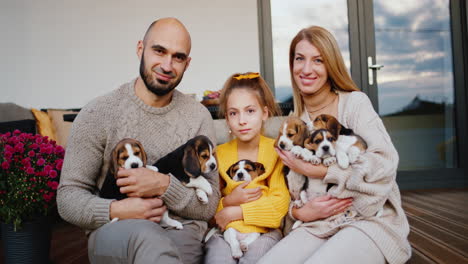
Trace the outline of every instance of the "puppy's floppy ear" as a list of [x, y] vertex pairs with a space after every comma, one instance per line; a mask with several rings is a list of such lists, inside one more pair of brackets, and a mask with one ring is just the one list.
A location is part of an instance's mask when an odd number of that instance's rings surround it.
[[263, 175], [261, 174], [265, 173], [265, 169], [263, 164], [258, 162], [255, 162], [256, 171], [258, 176]]
[[237, 162], [235, 163], [230, 166], [226, 172], [227, 175], [231, 177], [232, 177], [235, 165], [239, 162]]
[[136, 141], [137, 146], [140, 148], [140, 152], [142, 157], [143, 167], [146, 167], [147, 163], [147, 155], [145, 149], [143, 147], [142, 143], [138, 141]]
[[111, 156], [109, 168], [109, 172], [116, 178], [119, 165], [118, 164], [119, 155], [120, 149], [122, 146], [122, 144], [118, 143], [113, 149], [111, 153]]
[[312, 143], [312, 141], [311, 143], [312, 137], [311, 136], [307, 137], [304, 141], [304, 147], [310, 150], [312, 147], [311, 148]]
[[191, 144], [187, 143], [184, 149], [184, 153], [182, 161], [182, 164], [186, 173], [194, 177], [198, 177], [201, 173], [201, 169], [200, 162], [198, 158], [197, 150], [195, 145], [192, 141]]
[[304, 142], [304, 141], [306, 138], [308, 133], [307, 132], [307, 125], [301, 120], [302, 123], [298, 124], [296, 124], [296, 130], [299, 135], [299, 137], [297, 137], [299, 142], [293, 142], [296, 144], [294, 145], [303, 146]]
[[327, 124], [327, 130], [336, 138], [338, 138], [340, 132], [340, 128], [341, 126], [338, 122], [337, 120], [332, 119], [331, 118]]

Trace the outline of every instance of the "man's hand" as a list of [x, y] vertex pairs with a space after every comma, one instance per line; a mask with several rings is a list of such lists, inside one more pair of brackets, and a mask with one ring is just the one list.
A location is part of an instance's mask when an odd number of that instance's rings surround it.
[[116, 182], [120, 188], [120, 192], [127, 195], [129, 197], [151, 197], [163, 195], [169, 185], [170, 181], [170, 176], [165, 174], [160, 173], [143, 167], [140, 168], [130, 169], [119, 169], [117, 176], [118, 178]]
[[224, 207], [231, 206], [238, 206], [244, 203], [246, 203], [257, 200], [261, 197], [262, 193], [261, 189], [257, 187], [258, 188], [252, 188], [248, 189], [244, 188], [251, 182], [243, 182], [238, 186], [229, 194], [223, 199], [223, 205]]
[[141, 198], [131, 197], [118, 201], [113, 201], [110, 206], [110, 219], [116, 218], [123, 219], [146, 219], [155, 222], [160, 223], [163, 213], [167, 210], [160, 198]]

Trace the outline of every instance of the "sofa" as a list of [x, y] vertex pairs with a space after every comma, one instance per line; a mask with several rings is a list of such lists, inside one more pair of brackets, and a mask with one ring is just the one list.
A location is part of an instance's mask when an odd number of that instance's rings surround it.
[[[66, 148], [67, 141], [72, 123], [80, 109], [41, 109], [43, 110], [25, 108], [12, 103], [0, 103], [0, 133], [4, 133], [15, 129], [19, 129], [23, 132], [33, 133], [37, 133], [50, 138], [56, 140], [58, 144]], [[217, 139], [217, 145], [227, 142], [230, 138], [228, 132], [229, 130], [225, 119], [214, 119], [214, 126]], [[264, 134], [269, 137], [275, 138], [278, 133], [280, 125], [285, 118], [284, 116], [269, 118], [265, 123]], [[209, 109], [213, 116], [215, 116], [216, 108]]]

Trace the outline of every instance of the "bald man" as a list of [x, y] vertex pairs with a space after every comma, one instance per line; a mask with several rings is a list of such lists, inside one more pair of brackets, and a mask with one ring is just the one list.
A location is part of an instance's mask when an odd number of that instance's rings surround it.
[[[163, 174], [144, 168], [119, 170], [117, 183], [128, 198], [118, 201], [99, 197], [99, 192], [110, 164], [111, 150], [122, 138], [133, 138], [139, 140], [147, 152], [148, 164], [152, 164], [194, 136], [205, 135], [216, 143], [213, 122], [207, 109], [199, 103], [175, 89], [180, 82], [190, 63], [191, 38], [186, 28], [179, 20], [172, 18], [165, 18], [156, 21], [151, 24], [142, 40], [138, 42], [136, 52], [140, 62], [140, 76], [110, 93], [95, 99], [83, 107], [73, 124], [67, 147], [57, 198], [59, 212], [63, 219], [86, 230], [89, 235], [88, 244], [88, 253], [91, 263], [198, 263], [202, 261], [202, 239], [207, 227], [207, 221], [213, 217], [220, 197], [217, 170], [208, 177], [214, 193], [209, 197], [209, 201], [206, 205], [199, 201], [193, 188], [187, 188], [176, 178], [169, 174]], [[172, 218], [182, 221], [183, 230], [176, 230], [160, 225], [161, 216], [168, 209]]]

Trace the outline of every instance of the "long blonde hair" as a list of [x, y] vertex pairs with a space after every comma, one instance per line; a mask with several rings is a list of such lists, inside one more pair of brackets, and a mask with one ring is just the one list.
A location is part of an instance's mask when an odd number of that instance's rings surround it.
[[299, 89], [294, 79], [293, 73], [295, 50], [298, 43], [303, 40], [307, 40], [311, 44], [317, 48], [323, 59], [326, 70], [328, 74], [328, 79], [332, 90], [350, 92], [355, 91], [359, 91], [359, 89], [352, 79], [346, 67], [338, 45], [332, 34], [324, 28], [317, 26], [313, 26], [300, 30], [293, 39], [290, 46], [289, 57], [290, 75], [293, 89], [294, 109], [294, 115], [301, 116], [304, 110], [304, 102]]

